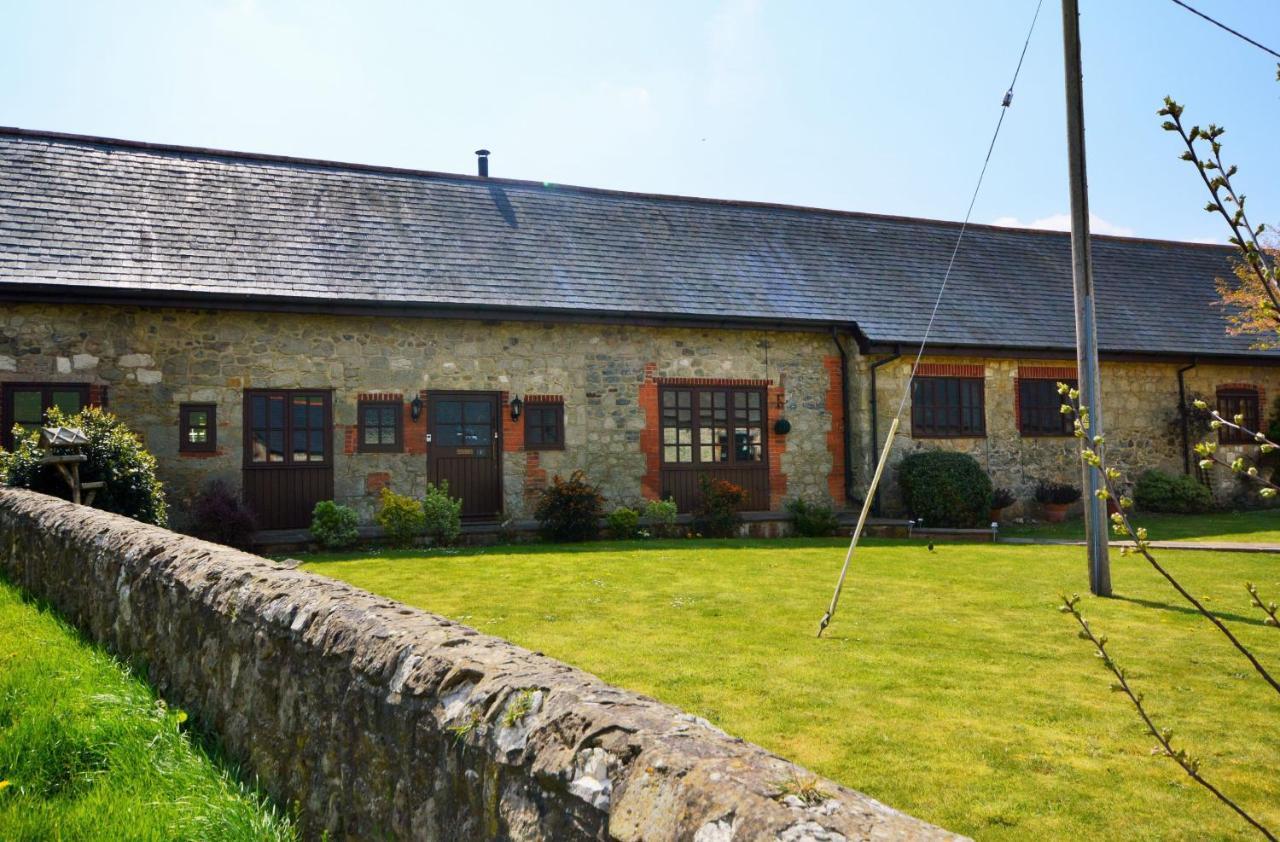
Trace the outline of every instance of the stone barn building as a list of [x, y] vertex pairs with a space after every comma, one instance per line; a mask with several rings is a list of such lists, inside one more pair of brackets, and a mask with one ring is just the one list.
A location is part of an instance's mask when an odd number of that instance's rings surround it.
[[[239, 487], [266, 527], [303, 527], [318, 500], [335, 499], [370, 514], [382, 486], [419, 496], [429, 480], [447, 479], [472, 518], [524, 517], [551, 476], [581, 467], [615, 505], [669, 495], [688, 508], [705, 473], [748, 488], [751, 510], [775, 512], [795, 496], [846, 507], [862, 496], [880, 443], [895, 411], [958, 229], [955, 223], [765, 204], [646, 194], [0, 129], [0, 431], [36, 422], [51, 405], [106, 404], [145, 439], [178, 506], [213, 476]], [[1079, 480], [1074, 443], [1061, 424], [1053, 382], [1075, 377], [1069, 243], [1063, 233], [975, 226], [967, 234], [906, 414], [896, 457], [922, 447], [971, 452], [999, 484], [1025, 497], [1038, 479]], [[1098, 236], [1095, 245], [1105, 416], [1112, 450], [1126, 466], [1194, 471], [1179, 420], [1180, 396], [1203, 396], [1257, 423], [1280, 384], [1279, 356], [1228, 335], [1213, 283], [1229, 271], [1229, 248]], [[886, 513], [898, 504], [891, 470], [883, 498]]]

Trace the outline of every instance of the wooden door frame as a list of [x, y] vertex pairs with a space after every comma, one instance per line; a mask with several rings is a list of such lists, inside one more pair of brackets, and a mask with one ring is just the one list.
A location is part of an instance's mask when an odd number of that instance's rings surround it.
[[[494, 420], [497, 436], [494, 443], [494, 460], [496, 464], [498, 509], [493, 514], [499, 517], [505, 514], [504, 432], [505, 420], [503, 413], [505, 409], [501, 391], [487, 390], [430, 389], [426, 391], [426, 434], [433, 437], [433, 404], [436, 399], [453, 397], [465, 399], [469, 397], [484, 396], [492, 399], [496, 410]], [[432, 464], [435, 442], [427, 442], [426, 466], [428, 481], [434, 482]]]
[[[704, 474], [714, 478], [718, 472], [738, 470], [760, 475], [763, 509], [747, 508], [743, 511], [769, 511], [772, 492], [770, 470], [770, 455], [773, 437], [770, 425], [772, 412], [769, 406], [769, 388], [766, 384], [726, 385], [713, 382], [696, 384], [675, 382], [660, 383], [658, 390], [658, 454], [660, 484], [666, 494], [666, 476], [674, 474], [684, 474], [696, 477]], [[761, 399], [761, 458], [758, 462], [748, 463], [733, 461], [722, 463], [703, 463], [699, 461], [699, 443], [696, 433], [701, 427], [698, 402], [698, 395], [703, 392], [749, 392], [759, 394]], [[694, 434], [692, 446], [695, 461], [688, 463], [666, 463], [663, 441], [663, 395], [669, 391], [689, 391], [691, 395], [691, 408]], [[733, 408], [730, 404], [728, 427], [731, 436], [734, 428]]]
[[[333, 422], [333, 401], [334, 389], [330, 387], [289, 388], [252, 387], [243, 389], [241, 396], [242, 445], [241, 478], [242, 497], [248, 505], [251, 487], [256, 488], [268, 477], [292, 474], [296, 477], [301, 472], [323, 474], [322, 486], [325, 493], [321, 499], [331, 499], [335, 496], [336, 470], [335, 430]], [[294, 394], [318, 394], [324, 396], [324, 415], [322, 428], [325, 438], [325, 461], [297, 463], [292, 460], [291, 423], [291, 401]], [[285, 462], [252, 462], [252, 431], [251, 412], [252, 398], [261, 395], [283, 395], [285, 399]], [[255, 514], [264, 521], [276, 520], [281, 510], [261, 511], [255, 509]], [[267, 529], [298, 527], [262, 526]], [[304, 525], [303, 518], [299, 518], [299, 527]]]

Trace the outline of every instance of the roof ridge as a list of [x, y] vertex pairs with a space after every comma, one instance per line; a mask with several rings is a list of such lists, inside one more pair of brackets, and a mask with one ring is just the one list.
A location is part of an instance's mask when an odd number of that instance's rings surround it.
[[[166, 153], [264, 162], [343, 171], [372, 173], [546, 190], [551, 189], [585, 194], [767, 210], [777, 210], [896, 222], [924, 223], [959, 228], [965, 225], [961, 221], [753, 200], [715, 198], [676, 194], [657, 193], [499, 177], [471, 175], [432, 170], [350, 162], [304, 157], [132, 140], [112, 137], [0, 126], [0, 136], [20, 137]], [[1172, 245], [1208, 249], [1234, 250], [1226, 244], [1201, 243], [1163, 238], [1095, 234], [1091, 238], [1112, 241]], [[1054, 230], [969, 222], [967, 228], [1066, 238], [1069, 232]]]

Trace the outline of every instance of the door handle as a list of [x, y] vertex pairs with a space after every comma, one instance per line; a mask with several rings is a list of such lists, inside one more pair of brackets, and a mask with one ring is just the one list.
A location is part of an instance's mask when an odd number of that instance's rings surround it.
[[431, 433], [427, 433], [425, 437], [425, 441], [428, 443], [432, 443], [432, 437]]

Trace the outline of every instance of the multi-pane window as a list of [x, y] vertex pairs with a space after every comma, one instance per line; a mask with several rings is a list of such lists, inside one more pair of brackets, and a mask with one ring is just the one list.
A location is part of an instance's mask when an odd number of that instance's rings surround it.
[[562, 403], [528, 403], [525, 408], [525, 448], [531, 450], [554, 449], [563, 449], [564, 407]]
[[662, 391], [662, 458], [666, 465], [741, 465], [762, 464], [765, 458], [764, 396], [761, 390], [732, 389], [702, 387], [698, 388], [667, 388]]
[[[1256, 432], [1259, 428], [1260, 400], [1257, 390], [1245, 387], [1232, 387], [1217, 390], [1217, 407], [1219, 415], [1234, 423], [1240, 423], [1243, 427]], [[1224, 426], [1219, 429], [1219, 442], [1224, 443], [1248, 443], [1252, 441], [1250, 437], [1238, 430]], [[1236, 421], [1236, 415], [1242, 416], [1242, 421]]]
[[1059, 380], [1038, 378], [1023, 378], [1018, 381], [1019, 401], [1019, 421], [1020, 431], [1023, 436], [1070, 436], [1074, 433], [1073, 416], [1061, 412], [1061, 406], [1068, 402], [1066, 397], [1058, 393], [1057, 382], [1065, 382], [1074, 389], [1078, 383], [1074, 380]]
[[328, 392], [298, 391], [251, 391], [247, 393], [246, 434], [248, 447], [247, 462], [259, 466], [323, 463], [328, 462], [329, 397]]
[[28, 384], [5, 384], [3, 391], [3, 407], [4, 429], [0, 431], [0, 443], [12, 447], [12, 428], [15, 424], [25, 429], [37, 428], [46, 422], [45, 414], [55, 406], [68, 415], [76, 415], [88, 402], [88, 386], [81, 384], [32, 383]]
[[912, 396], [912, 436], [917, 437], [985, 437], [984, 379], [963, 377], [919, 377], [914, 380]]
[[489, 399], [470, 399], [449, 397], [436, 399], [433, 411], [433, 426], [434, 444], [443, 447], [473, 449], [472, 456], [487, 456], [490, 448], [497, 443], [497, 420], [494, 416], [494, 403]]
[[212, 452], [216, 450], [216, 407], [212, 404], [181, 404], [179, 410], [180, 429], [179, 452]]
[[361, 401], [357, 405], [359, 450], [363, 452], [400, 452], [402, 448], [402, 431], [403, 409], [400, 402], [386, 401]]

